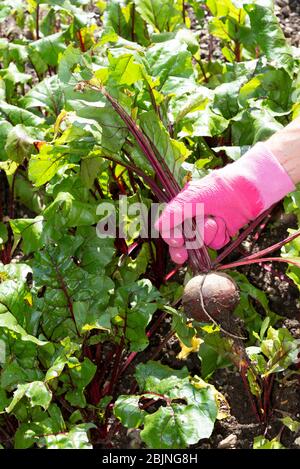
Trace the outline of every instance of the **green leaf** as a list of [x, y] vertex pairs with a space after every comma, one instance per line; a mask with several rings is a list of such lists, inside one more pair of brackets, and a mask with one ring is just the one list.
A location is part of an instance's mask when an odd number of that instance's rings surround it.
[[39, 154], [32, 156], [29, 163], [29, 177], [32, 182], [38, 187], [39, 187], [51, 180], [56, 174], [59, 168], [65, 167], [66, 161], [62, 155], [58, 154], [58, 156], [52, 151], [52, 147], [50, 144], [46, 144], [41, 147]]
[[[189, 327], [189, 325], [187, 317], [182, 313], [175, 311], [173, 314], [172, 328], [176, 333], [181, 342], [187, 347], [192, 347], [192, 343], [191, 342], [193, 338], [196, 334], [196, 330], [192, 327]], [[168, 312], [170, 307], [166, 306]]]
[[[217, 406], [213, 391], [210, 387], [197, 386], [191, 383], [188, 377], [178, 377], [184, 373], [153, 363], [137, 366], [148, 376], [139, 381], [140, 388], [148, 390], [140, 396], [120, 396], [116, 402], [114, 410], [115, 414], [126, 427], [136, 427], [143, 425], [141, 437], [148, 447], [157, 449], [172, 448], [186, 448], [192, 444], [196, 444], [200, 439], [209, 437], [212, 431], [217, 414]], [[154, 413], [148, 414], [141, 406], [144, 398], [158, 400], [158, 397], [166, 402], [166, 406], [160, 406]], [[155, 378], [151, 375], [152, 371], [157, 374]]]
[[273, 327], [269, 327], [266, 338], [261, 343], [261, 348], [262, 352], [269, 360], [268, 365], [268, 369], [265, 375], [276, 372], [282, 371], [288, 368], [292, 363], [297, 363], [298, 359], [299, 348], [296, 338], [295, 340], [288, 330], [283, 328], [275, 329]]
[[45, 442], [45, 446], [49, 449], [92, 449], [92, 446], [89, 440], [88, 433], [89, 429], [97, 427], [93, 424], [89, 423], [75, 425], [70, 431], [63, 434], [51, 435], [46, 435], [42, 438]]
[[172, 31], [176, 26], [182, 22], [182, 15], [180, 11], [174, 7], [174, 0], [165, 0], [163, 3], [159, 0], [135, 0], [136, 9], [140, 14], [143, 19], [153, 27], [155, 31]]
[[[291, 242], [284, 245], [281, 249], [281, 253], [282, 257], [286, 258], [290, 257], [292, 258], [299, 259], [300, 255], [300, 242], [298, 237]], [[285, 205], [286, 209], [285, 209], [287, 213], [295, 213], [299, 219], [300, 213], [299, 209], [300, 205], [298, 202], [299, 195], [299, 191], [294, 191], [286, 201]], [[289, 276], [300, 290], [300, 268], [296, 266], [290, 265], [287, 272], [288, 278]], [[288, 229], [289, 233], [291, 234], [295, 233], [296, 230]]]
[[5, 147], [8, 133], [14, 127], [6, 120], [5, 120], [0, 117], [0, 163], [5, 160], [7, 156], [5, 151]]
[[39, 26], [40, 30], [43, 34], [43, 36], [47, 36], [50, 35], [55, 32], [56, 16], [56, 14], [55, 9], [50, 7], [45, 15], [40, 22]]
[[292, 76], [294, 65], [292, 51], [285, 38], [277, 18], [271, 9], [257, 4], [251, 4], [243, 6], [249, 15], [251, 24], [251, 32], [255, 39], [255, 41], [270, 62], [275, 64], [278, 68], [282, 67]]
[[45, 378], [45, 382], [51, 381], [51, 380], [56, 378], [60, 376], [65, 366], [68, 362], [68, 358], [59, 356], [54, 362], [52, 366], [48, 369]]
[[140, 123], [141, 127], [150, 140], [152, 148], [156, 150], [162, 158], [167, 164], [171, 172], [179, 183], [180, 183], [182, 175], [180, 171], [182, 164], [190, 153], [183, 143], [170, 138], [169, 134], [159, 121], [157, 116], [154, 111], [150, 111], [146, 113], [143, 113], [140, 117]]
[[46, 78], [37, 84], [27, 92], [25, 96], [20, 100], [20, 104], [27, 109], [37, 108], [41, 108], [46, 110], [51, 113], [54, 117], [58, 116], [64, 104], [64, 98], [62, 89], [61, 84], [56, 74], [54, 76]]
[[[35, 189], [34, 189], [32, 185], [28, 180], [25, 174], [17, 173], [15, 177], [15, 198], [19, 201], [32, 212], [38, 214], [42, 211], [43, 202], [42, 200], [41, 193]], [[16, 164], [17, 163], [12, 163], [11, 166]], [[13, 166], [10, 170], [14, 169]]]
[[127, 5], [123, 5], [117, 0], [108, 1], [103, 17], [103, 22], [105, 30], [108, 34], [111, 28], [115, 33], [129, 41], [135, 41], [140, 44], [145, 45], [149, 45], [149, 35], [147, 29], [146, 24], [139, 13], [135, 8], [135, 3], [130, 3]]
[[92, 188], [99, 172], [103, 166], [103, 162], [100, 157], [96, 157], [92, 156], [93, 157], [88, 157], [81, 160], [80, 172], [81, 178], [85, 186], [89, 188]]
[[32, 137], [32, 131], [21, 124], [18, 124], [10, 130], [9, 134], [8, 132], [5, 148], [7, 155], [11, 160], [21, 164], [26, 157], [27, 159], [34, 150], [34, 146], [33, 143], [34, 139]]
[[38, 424], [34, 423], [31, 422], [30, 424], [26, 423], [22, 423], [17, 430], [15, 434], [14, 444], [14, 448], [17, 449], [27, 449], [31, 447], [38, 441], [38, 437], [36, 435], [42, 433], [38, 433], [42, 430]]
[[5, 328], [11, 331], [15, 332], [21, 336], [21, 340], [26, 341], [32, 342], [37, 345], [42, 346], [46, 344], [48, 342], [44, 342], [29, 334], [27, 334], [25, 330], [20, 326], [15, 318], [11, 313], [7, 312], [8, 313], [2, 312], [6, 310], [2, 308], [2, 304], [0, 304], [0, 328]]
[[145, 330], [151, 319], [155, 311], [158, 309], [160, 296], [158, 292], [148, 279], [141, 279], [135, 283], [126, 285], [121, 287], [116, 290], [114, 305], [119, 308], [119, 315], [122, 319], [122, 323], [126, 324], [126, 337], [130, 344], [130, 351], [143, 351], [147, 346], [149, 341]]
[[245, 1], [243, 0], [236, 2], [233, 0], [226, 0], [219, 2], [216, 0], [207, 0], [207, 5], [214, 17], [209, 20], [209, 29], [210, 33], [222, 40], [222, 50], [223, 54], [228, 61], [233, 62], [235, 61], [237, 56], [241, 54], [241, 43], [245, 43], [245, 36], [248, 37], [249, 30], [245, 25], [246, 13], [242, 8]]
[[270, 315], [271, 311], [269, 306], [268, 299], [266, 295], [263, 291], [252, 285], [245, 275], [236, 272], [232, 272], [231, 275], [239, 285], [240, 288], [242, 292], [253, 298], [257, 301], [259, 301], [261, 305], [264, 309], [266, 314]]
[[232, 350], [232, 345], [229, 340], [221, 336], [219, 331], [216, 331], [214, 327], [208, 326], [205, 331], [204, 341], [200, 346], [198, 354], [201, 361], [201, 375], [206, 379], [212, 375], [216, 369], [223, 368], [230, 366], [233, 363], [230, 359], [230, 354]]
[[[0, 264], [0, 327], [17, 333], [18, 335], [12, 334], [14, 337], [18, 337], [18, 343], [21, 345], [25, 341], [34, 342], [38, 345], [43, 345], [43, 342], [34, 337], [36, 330], [34, 323], [37, 319], [31, 310], [31, 295], [27, 284], [27, 280], [32, 274], [32, 270], [28, 265], [20, 263], [16, 264], [12, 263], [4, 266]], [[30, 322], [33, 317], [33, 323]], [[21, 339], [19, 336], [21, 333]]]
[[85, 407], [86, 401], [84, 394], [84, 389], [90, 382], [94, 376], [97, 368], [97, 366], [91, 362], [88, 358], [84, 358], [84, 361], [75, 366], [70, 369], [69, 374], [72, 385], [72, 389], [67, 392], [65, 396], [66, 400], [74, 407]]
[[207, 105], [205, 109], [189, 113], [185, 117], [180, 124], [181, 131], [178, 133], [178, 137], [192, 136], [197, 137], [197, 136], [206, 137], [206, 136], [211, 137], [222, 134], [227, 128], [230, 122], [212, 109], [211, 105]]
[[8, 239], [8, 235], [7, 226], [2, 222], [0, 222], [0, 245], [6, 243]]
[[[200, 440], [204, 438], [208, 438], [211, 434], [214, 427], [213, 420], [206, 409], [193, 405], [182, 406], [174, 404], [169, 407], [160, 407], [158, 411], [151, 415], [145, 415], [144, 428], [141, 432], [141, 439], [146, 443], [149, 448], [162, 449], [168, 448], [179, 449], [186, 448], [190, 445], [195, 444]], [[215, 404], [211, 400], [212, 408]]]
[[113, 258], [115, 253], [114, 238], [99, 238], [96, 233], [95, 229], [91, 227], [82, 227], [77, 228], [77, 235], [83, 238], [83, 242], [79, 249], [76, 251], [76, 255], [80, 261], [80, 264], [83, 269], [92, 274], [96, 274], [109, 265]]
[[44, 218], [41, 216], [39, 216], [34, 219], [18, 219], [10, 220], [10, 225], [12, 229], [15, 236], [22, 239], [22, 247], [24, 254], [28, 254], [37, 250], [42, 246], [41, 237], [43, 230], [43, 222]]
[[143, 411], [139, 407], [140, 396], [124, 396], [120, 395], [114, 405], [114, 415], [120, 420], [122, 424], [130, 428], [138, 428], [143, 423], [145, 415]]
[[0, 23], [2, 23], [7, 17], [10, 14], [11, 8], [9, 5], [2, 5], [0, 11]]
[[214, 97], [212, 109], [216, 112], [220, 113], [225, 119], [229, 119], [235, 116], [239, 111], [239, 104], [237, 99], [240, 89], [242, 85], [246, 78], [239, 78], [239, 79], [230, 83], [225, 83], [217, 87], [214, 91], [215, 96]]
[[[141, 65], [134, 62], [134, 56], [130, 54], [125, 54], [127, 55], [119, 56], [116, 58], [109, 56], [110, 68], [109, 80], [113, 80], [120, 85], [126, 85], [130, 86], [143, 78], [143, 69]], [[97, 71], [95, 75], [97, 78]]]
[[67, 48], [64, 42], [64, 32], [59, 32], [43, 38], [31, 43], [29, 47], [29, 54], [33, 51], [37, 52], [40, 59], [45, 64], [54, 67], [58, 65], [58, 58], [61, 53]]
[[263, 338], [270, 324], [270, 317], [266, 317], [263, 321], [261, 326], [260, 333], [260, 339], [263, 340]]
[[256, 102], [273, 113], [273, 115], [279, 115], [289, 111], [291, 105], [292, 81], [288, 74], [284, 69], [276, 70], [273, 68], [269, 68], [262, 71], [264, 72], [258, 74], [241, 87], [239, 95], [239, 103], [244, 107], [255, 98]]
[[52, 394], [44, 383], [39, 381], [30, 383], [18, 385], [17, 389], [14, 393], [13, 398], [6, 410], [9, 414], [24, 396], [28, 398], [31, 406], [42, 406], [46, 410], [50, 403], [52, 398]]
[[127, 258], [122, 266], [121, 265], [120, 272], [124, 284], [131, 283], [137, 281], [140, 277], [140, 276], [146, 272], [149, 263], [150, 257], [150, 249], [148, 244], [144, 243], [140, 251], [135, 259]]
[[205, 379], [209, 379], [216, 370], [228, 367], [231, 363], [229, 358], [226, 353], [222, 354], [217, 348], [222, 348], [221, 337], [220, 339], [220, 344], [216, 348], [216, 343], [212, 345], [208, 341], [201, 344], [198, 354], [201, 361], [201, 376]]
[[171, 40], [156, 44], [149, 48], [147, 50], [145, 54], [151, 76], [158, 77], [159, 81], [158, 89], [165, 94], [172, 94], [179, 96], [184, 93], [189, 92], [194, 88], [196, 89], [197, 81], [196, 83], [194, 68], [192, 62], [192, 54], [188, 51], [187, 44], [177, 38]]
[[66, 365], [67, 365], [71, 368], [76, 366], [80, 366], [80, 362], [73, 354], [77, 352], [80, 348], [79, 344], [70, 341], [69, 337], [61, 341], [62, 349], [57, 356], [52, 357], [50, 364], [50, 366], [47, 371], [44, 382], [50, 381], [60, 376]]
[[264, 141], [274, 133], [282, 128], [282, 126], [273, 116], [269, 111], [262, 109], [254, 109], [243, 110], [232, 119], [232, 141], [233, 145], [252, 145], [260, 141]]
[[3, 57], [4, 67], [7, 68], [11, 62], [16, 62], [14, 63], [19, 64], [24, 67], [24, 63], [28, 60], [27, 44], [17, 43], [6, 39], [0, 42], [1, 54]]
[[206, 2], [211, 12], [214, 16], [224, 16], [229, 14], [233, 17], [237, 17], [241, 13], [240, 9], [246, 1], [244, 0], [222, 0], [224, 1], [220, 2], [217, 0], [207, 0]]
[[0, 413], [2, 413], [8, 405], [9, 404], [9, 400], [4, 389], [0, 388]]
[[53, 338], [61, 339], [67, 336], [78, 337], [79, 331], [88, 331], [94, 328], [102, 329], [107, 326], [106, 310], [114, 284], [110, 278], [102, 273], [90, 274], [74, 262], [75, 252], [84, 241], [81, 237], [66, 236], [61, 238], [58, 246], [49, 242], [44, 250], [36, 253], [33, 268], [37, 289], [45, 289], [45, 295], [35, 298], [34, 307], [43, 313], [41, 319], [44, 332]]
[[[258, 335], [265, 333], [265, 327], [276, 324], [276, 323], [280, 317], [270, 309], [267, 295], [262, 291], [254, 286], [245, 275], [235, 272], [231, 272], [232, 276], [238, 284], [240, 291], [240, 301], [235, 311], [235, 314], [242, 318], [247, 329], [252, 337], [255, 333]], [[263, 320], [260, 314], [255, 309], [251, 298], [258, 302], [265, 312], [266, 318]]]
[[47, 411], [43, 411], [35, 415], [34, 422], [26, 423], [21, 423], [15, 434], [14, 445], [14, 449], [26, 449], [31, 447], [36, 444], [38, 447], [45, 446], [44, 444], [43, 435], [49, 434], [54, 435], [57, 433], [62, 433], [66, 432], [66, 426], [60, 410], [56, 404], [50, 404], [50, 405]]
[[68, 192], [59, 192], [51, 205], [50, 203], [44, 213], [46, 221], [51, 224], [57, 225], [58, 223], [62, 226], [68, 227], [83, 226], [89, 226], [95, 224], [98, 220], [96, 205], [78, 200], [76, 200], [74, 196]]
[[14, 91], [17, 84], [21, 84], [23, 85], [32, 79], [32, 75], [20, 72], [16, 64], [12, 62], [9, 64], [8, 68], [0, 70], [0, 77], [2, 77], [5, 84], [5, 89], [6, 99], [11, 102], [11, 101], [14, 96]]
[[285, 448], [280, 442], [277, 438], [271, 439], [273, 440], [269, 440], [263, 436], [258, 436], [254, 438], [253, 449], [273, 449], [271, 450], [278, 449], [285, 449]]
[[205, 109], [208, 103], [212, 101], [214, 95], [213, 91], [209, 89], [204, 86], [198, 86], [194, 89], [192, 88], [189, 93], [181, 95], [175, 96], [171, 103], [173, 117], [176, 124], [180, 124], [180, 121], [188, 114], [194, 111], [201, 110]]
[[290, 431], [294, 432], [298, 432], [300, 428], [300, 422], [297, 421], [293, 419], [289, 416], [287, 416], [280, 419], [283, 424], [288, 428], [289, 428]]
[[[89, 157], [95, 157], [110, 154], [115, 155], [122, 147], [128, 132], [120, 118], [108, 103], [96, 92], [90, 97], [91, 101], [84, 101], [89, 96], [81, 96], [68, 101], [68, 107], [76, 111], [77, 115], [70, 113], [65, 120], [68, 126], [64, 133], [55, 141], [54, 152], [66, 155], [77, 155], [85, 158], [91, 150], [94, 152]], [[95, 152], [98, 147], [100, 152]]]
[[135, 376], [139, 385], [142, 390], [149, 388], [158, 383], [163, 379], [171, 377], [180, 378], [184, 378], [188, 376], [188, 371], [186, 367], [184, 367], [180, 370], [176, 370], [169, 367], [158, 362], [153, 361], [149, 360], [146, 364], [138, 364], [135, 372]]
[[[7, 362], [3, 367], [3, 369], [1, 375], [1, 388], [4, 390], [10, 390], [15, 388], [19, 383], [26, 382], [26, 378], [27, 378], [25, 370], [21, 368], [19, 364], [16, 362], [15, 362], [7, 364]], [[7, 405], [8, 407], [8, 402]]]
[[32, 126], [33, 127], [38, 126], [44, 123], [44, 119], [26, 110], [16, 106], [7, 103], [1, 100], [0, 105], [0, 118], [1, 116], [8, 121], [13, 125], [22, 124], [28, 127]]

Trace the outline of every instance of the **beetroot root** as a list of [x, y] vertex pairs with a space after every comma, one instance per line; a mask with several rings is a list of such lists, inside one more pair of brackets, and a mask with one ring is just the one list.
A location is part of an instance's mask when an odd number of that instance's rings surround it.
[[184, 310], [188, 317], [201, 322], [207, 322], [211, 321], [210, 316], [217, 322], [220, 317], [227, 313], [233, 313], [233, 312], [239, 301], [240, 297], [238, 288], [236, 283], [228, 274], [217, 272], [208, 272], [210, 273], [201, 274], [194, 277], [189, 281], [185, 287], [182, 301], [183, 301]]

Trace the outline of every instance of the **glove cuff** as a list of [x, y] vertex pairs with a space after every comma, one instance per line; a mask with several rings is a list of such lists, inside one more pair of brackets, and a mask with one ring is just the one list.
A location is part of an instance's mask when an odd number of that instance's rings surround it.
[[260, 142], [252, 147], [249, 151], [236, 162], [235, 169], [250, 179], [259, 192], [262, 204], [261, 213], [275, 203], [279, 201], [286, 195], [296, 189], [293, 182], [286, 171], [273, 154], [264, 143]]

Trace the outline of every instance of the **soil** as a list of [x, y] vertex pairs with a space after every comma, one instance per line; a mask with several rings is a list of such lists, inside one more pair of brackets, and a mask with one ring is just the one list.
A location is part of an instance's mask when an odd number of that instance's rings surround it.
[[300, 5], [299, 0], [275, 0], [275, 12], [279, 18], [282, 27], [284, 31], [285, 36], [293, 46], [300, 47]]
[[[299, 290], [291, 279], [285, 273], [287, 269], [287, 265], [273, 261], [272, 263], [256, 264], [240, 269], [248, 277], [252, 284], [261, 289], [268, 295], [269, 302], [271, 309], [278, 314], [288, 318], [300, 318]], [[273, 245], [289, 236], [288, 228], [297, 229], [297, 221], [295, 217], [283, 213], [280, 206], [271, 218], [268, 229], [260, 233], [258, 242], [250, 244], [251, 250], [246, 249], [247, 253], [254, 253]], [[280, 257], [280, 250], [271, 253], [276, 257]]]

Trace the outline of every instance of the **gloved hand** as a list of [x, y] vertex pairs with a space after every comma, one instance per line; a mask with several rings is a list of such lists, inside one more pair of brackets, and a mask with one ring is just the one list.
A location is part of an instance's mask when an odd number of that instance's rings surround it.
[[[215, 170], [202, 179], [189, 182], [179, 194], [169, 203], [156, 223], [156, 229], [159, 230], [164, 240], [168, 243], [171, 257], [174, 262], [181, 264], [187, 260], [188, 254], [185, 244], [182, 228], [183, 221], [196, 215], [196, 208], [198, 203], [203, 203], [204, 211], [204, 244], [217, 250], [227, 244], [232, 236], [236, 234], [240, 228], [255, 218], [272, 205], [282, 199], [286, 194], [295, 189], [295, 185], [284, 168], [268, 147], [267, 143], [258, 143], [237, 161], [221, 169]], [[191, 210], [188, 214], [185, 208], [186, 203], [191, 203]]]

